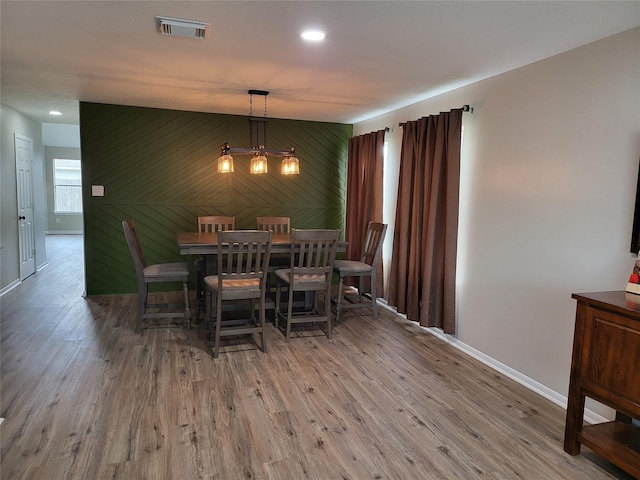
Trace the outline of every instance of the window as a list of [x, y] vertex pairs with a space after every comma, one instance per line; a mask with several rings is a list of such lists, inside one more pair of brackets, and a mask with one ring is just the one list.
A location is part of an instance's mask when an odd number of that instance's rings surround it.
[[54, 159], [54, 195], [55, 213], [82, 213], [82, 197], [81, 174], [81, 164], [80, 160], [59, 159]]
[[389, 147], [388, 141], [384, 141], [383, 148], [383, 170], [386, 174], [387, 170], [387, 163]]

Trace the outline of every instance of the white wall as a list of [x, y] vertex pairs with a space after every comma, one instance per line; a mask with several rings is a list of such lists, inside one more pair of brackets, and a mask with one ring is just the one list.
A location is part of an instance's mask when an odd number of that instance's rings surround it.
[[55, 124], [47, 123], [43, 123], [42, 128], [43, 146], [59, 147], [80, 148], [80, 134], [79, 125]]
[[[640, 151], [640, 29], [634, 29], [355, 125], [354, 136], [389, 126], [389, 163], [385, 194], [392, 197], [386, 220], [393, 224], [397, 183], [397, 168], [402, 130], [397, 123], [469, 104], [474, 107], [474, 114], [464, 114], [458, 282], [458, 340], [534, 380], [563, 396], [567, 395], [575, 310], [574, 292], [624, 289], [634, 260], [629, 251]], [[603, 415], [610, 416], [610, 410], [591, 402], [586, 406]], [[389, 253], [393, 233], [385, 244]]]
[[19, 282], [19, 257], [17, 203], [15, 149], [14, 134], [20, 134], [33, 140], [32, 174], [34, 199], [34, 221], [36, 254], [35, 259], [37, 269], [46, 263], [45, 235], [46, 219], [46, 201], [44, 183], [44, 166], [41, 124], [13, 109], [4, 105], [0, 105], [0, 241], [2, 247], [0, 251], [0, 294]]

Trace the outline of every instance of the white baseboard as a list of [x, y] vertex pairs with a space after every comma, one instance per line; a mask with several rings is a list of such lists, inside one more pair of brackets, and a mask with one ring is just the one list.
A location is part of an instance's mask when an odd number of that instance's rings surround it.
[[21, 281], [20, 280], [16, 280], [11, 283], [0, 290], [0, 297], [7, 293], [11, 290], [19, 285], [20, 285]]
[[[564, 396], [531, 378], [472, 347], [466, 344], [455, 337], [444, 333], [441, 329], [434, 328], [420, 327], [425, 331], [445, 341], [454, 347], [510, 378], [565, 409], [567, 408], [568, 398]], [[591, 424], [606, 422], [610, 420], [585, 407], [584, 420]], [[379, 304], [390, 311], [405, 318], [406, 316], [397, 312], [395, 308], [391, 307], [383, 300], [379, 300]]]
[[[0, 291], [0, 297], [7, 293], [18, 286], [22, 283], [21, 280], [17, 279], [2, 289]], [[48, 261], [46, 261], [40, 265], [36, 267], [36, 272], [38, 272], [48, 266]]]
[[47, 235], [83, 235], [85, 231], [81, 230], [48, 230], [44, 232]]

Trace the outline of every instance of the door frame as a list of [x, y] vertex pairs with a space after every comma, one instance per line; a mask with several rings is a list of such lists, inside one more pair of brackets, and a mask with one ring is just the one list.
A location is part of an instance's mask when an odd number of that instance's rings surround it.
[[[35, 258], [36, 248], [35, 228], [34, 221], [35, 207], [33, 191], [33, 147], [34, 143], [32, 139], [18, 133], [14, 133], [14, 153], [16, 165], [16, 190], [18, 233], [19, 275], [21, 281], [36, 272]], [[23, 179], [21, 173], [23, 170], [20, 164], [21, 160], [19, 142], [23, 142], [29, 145], [30, 159], [29, 157], [28, 178]]]

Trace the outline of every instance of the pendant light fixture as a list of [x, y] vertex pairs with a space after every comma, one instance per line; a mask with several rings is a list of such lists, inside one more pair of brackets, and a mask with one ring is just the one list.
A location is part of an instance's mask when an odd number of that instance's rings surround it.
[[217, 169], [218, 173], [230, 173], [234, 171], [233, 157], [227, 153], [224, 153], [224, 145], [223, 147], [223, 152], [218, 159], [218, 164]]
[[[281, 174], [286, 175], [297, 175], [300, 173], [299, 168], [299, 162], [298, 158], [294, 155], [283, 158], [281, 165]], [[292, 154], [294, 149], [292, 148]]]
[[[249, 123], [249, 139], [251, 147], [246, 148], [238, 147], [231, 147], [227, 142], [221, 146], [221, 154], [218, 160], [218, 166], [217, 171], [220, 173], [229, 173], [234, 171], [234, 167], [232, 154], [245, 155], [253, 155], [250, 164], [250, 174], [261, 174], [268, 173], [268, 161], [267, 156], [284, 157], [281, 163], [281, 173], [284, 175], [292, 175], [299, 174], [299, 161], [295, 155], [295, 148], [293, 147], [287, 150], [272, 150], [266, 148], [267, 102], [268, 91], [260, 90], [249, 90], [250, 100]], [[253, 95], [259, 95], [264, 97], [264, 117], [257, 117], [253, 115]]]

